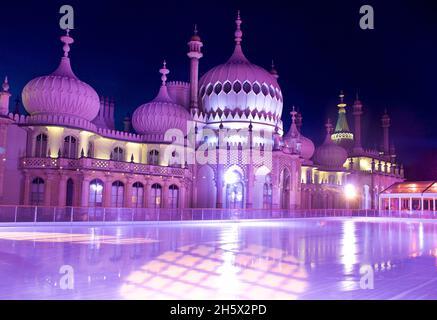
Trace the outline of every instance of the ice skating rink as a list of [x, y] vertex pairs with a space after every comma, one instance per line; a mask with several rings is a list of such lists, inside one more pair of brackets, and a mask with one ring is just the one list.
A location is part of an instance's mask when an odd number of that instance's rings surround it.
[[169, 223], [123, 226], [68, 226], [0, 227], [0, 299], [437, 299], [437, 222], [376, 218], [319, 218], [272, 221], [189, 223]]

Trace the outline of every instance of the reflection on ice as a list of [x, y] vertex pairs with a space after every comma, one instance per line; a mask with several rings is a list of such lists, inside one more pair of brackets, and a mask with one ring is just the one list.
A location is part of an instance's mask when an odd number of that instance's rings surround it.
[[[352, 219], [319, 219], [261, 222], [170, 224], [135, 226], [3, 228], [0, 233], [0, 299], [161, 299], [364, 299], [401, 297], [406, 298], [437, 298], [437, 291], [432, 280], [437, 278], [437, 222], [398, 222], [391, 220]], [[65, 291], [60, 288], [59, 268], [65, 264], [74, 268], [74, 290]], [[372, 266], [375, 275], [374, 290], [360, 290], [360, 269], [363, 265]]]

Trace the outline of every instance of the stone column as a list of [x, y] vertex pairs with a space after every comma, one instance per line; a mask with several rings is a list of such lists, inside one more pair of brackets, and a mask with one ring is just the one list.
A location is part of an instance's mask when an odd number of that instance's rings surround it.
[[132, 188], [133, 190], [132, 182], [132, 178], [130, 177], [129, 176], [126, 180], [125, 184], [124, 193], [124, 207], [128, 208], [132, 208], [133, 207], [132, 198]]
[[89, 189], [90, 179], [87, 177], [83, 177], [81, 188], [81, 207], [88, 207], [89, 205]]
[[44, 196], [44, 206], [48, 207], [51, 206], [52, 192], [52, 188], [54, 177], [54, 176], [50, 174], [48, 175], [47, 176], [45, 181]]
[[67, 181], [68, 177], [62, 174], [61, 174], [59, 182], [58, 193], [59, 191], [58, 198], [58, 206], [61, 207], [65, 207], [66, 205], [66, 199], [67, 185]]
[[112, 206], [111, 204], [112, 186], [112, 179], [111, 179], [108, 177], [107, 177], [104, 182], [103, 197], [103, 201], [104, 207], [110, 208]]
[[168, 208], [169, 206], [169, 201], [168, 197], [169, 193], [169, 187], [170, 183], [167, 178], [166, 180], [165, 178], [163, 185], [162, 195], [162, 199], [161, 208]]
[[146, 177], [144, 185], [144, 189], [143, 200], [144, 206], [145, 208], [149, 208], [150, 204], [149, 203], [150, 185], [150, 178], [148, 177]]
[[24, 180], [23, 197], [23, 205], [30, 205], [30, 201], [31, 183], [31, 178], [29, 173], [27, 172], [26, 171]]
[[224, 188], [223, 179], [223, 167], [222, 165], [218, 165], [217, 168], [217, 175], [215, 178], [216, 187], [217, 191], [216, 202], [216, 208], [223, 208], [223, 186]]

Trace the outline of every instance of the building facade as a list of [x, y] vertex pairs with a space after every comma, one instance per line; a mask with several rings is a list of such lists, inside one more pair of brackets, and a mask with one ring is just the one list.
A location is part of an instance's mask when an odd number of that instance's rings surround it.
[[[10, 112], [10, 96], [8, 78], [4, 81], [0, 95], [0, 204], [50, 207], [213, 208], [293, 209], [300, 208], [377, 208], [379, 192], [396, 182], [403, 181], [403, 168], [398, 164], [389, 136], [390, 119], [386, 113], [382, 118], [383, 136], [383, 148], [379, 151], [365, 150], [361, 144], [361, 126], [362, 104], [357, 97], [353, 105], [354, 133], [349, 129], [344, 94], [340, 94], [339, 115], [335, 130], [328, 120], [325, 143], [316, 148], [311, 140], [301, 135], [302, 115], [293, 109], [291, 128], [285, 132], [282, 124], [283, 96], [278, 81], [279, 76], [274, 67], [269, 71], [249, 62], [242, 50], [243, 33], [241, 27], [242, 21], [238, 15], [235, 34], [235, 49], [228, 61], [212, 69], [199, 78], [199, 64], [202, 57], [202, 42], [196, 31], [188, 43], [188, 56], [190, 63], [190, 82], [167, 81], [169, 71], [165, 62], [160, 71], [161, 85], [155, 99], [138, 107], [131, 118], [124, 118], [122, 131], [116, 129], [114, 117], [115, 104], [113, 100], [99, 96], [92, 87], [77, 78], [71, 67], [69, 53], [74, 40], [68, 33], [61, 37], [64, 54], [57, 69], [51, 74], [31, 80], [22, 90], [22, 99], [27, 115]], [[352, 186], [356, 195], [347, 200], [344, 190], [346, 185]]]

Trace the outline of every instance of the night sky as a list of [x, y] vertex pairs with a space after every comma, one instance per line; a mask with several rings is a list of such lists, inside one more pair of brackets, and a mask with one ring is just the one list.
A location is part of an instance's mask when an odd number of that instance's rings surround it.
[[[71, 4], [75, 10], [75, 29], [70, 34], [75, 40], [70, 53], [73, 69], [79, 78], [93, 86], [99, 95], [115, 97], [117, 125], [121, 129], [121, 119], [140, 105], [153, 99], [160, 85], [159, 69], [163, 59], [167, 60], [170, 71], [169, 80], [189, 81], [189, 61], [186, 55], [188, 41], [196, 22], [204, 45], [204, 57], [200, 63], [201, 74], [227, 60], [233, 51], [236, 10], [241, 9], [243, 24], [243, 49], [249, 61], [269, 69], [272, 58], [280, 75], [279, 81], [285, 99], [283, 119], [288, 130], [292, 105], [296, 105], [303, 114], [303, 134], [311, 138], [318, 146], [324, 139], [324, 126], [327, 116], [336, 121], [338, 93], [343, 88], [349, 107], [349, 124], [353, 126], [351, 105], [357, 91], [364, 105], [363, 144], [371, 149], [381, 145], [380, 117], [386, 107], [392, 119], [392, 136], [401, 162], [405, 163], [407, 176], [411, 179], [437, 179], [437, 5], [431, 1], [346, 0], [342, 1], [160, 1], [27, 1], [2, 1], [0, 21], [0, 78], [8, 74], [12, 93], [11, 106], [26, 83], [34, 77], [51, 73], [57, 66], [62, 53], [62, 45], [58, 37], [64, 33], [59, 27], [59, 7], [64, 4]], [[365, 4], [372, 5], [375, 11], [375, 30], [361, 30], [359, 26], [359, 8]]]

